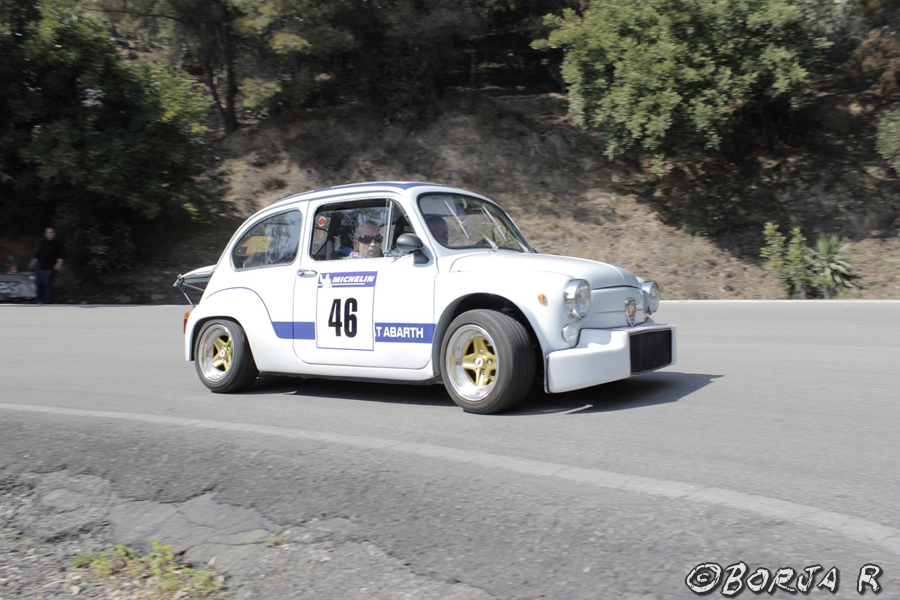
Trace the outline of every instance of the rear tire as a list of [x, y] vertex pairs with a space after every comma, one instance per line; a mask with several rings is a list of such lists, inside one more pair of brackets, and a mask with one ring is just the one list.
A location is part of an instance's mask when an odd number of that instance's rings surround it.
[[215, 319], [205, 323], [196, 339], [194, 348], [195, 366], [201, 382], [212, 391], [218, 393], [232, 393], [245, 390], [255, 381], [259, 373], [244, 331], [238, 323], [229, 319]]
[[521, 401], [529, 391], [534, 379], [535, 367], [534, 353], [525, 325], [507, 315], [496, 311], [479, 309], [463, 313], [452, 322], [443, 340], [441, 352], [441, 368], [444, 385], [454, 402], [468, 412], [483, 414], [489, 414], [502, 411]]

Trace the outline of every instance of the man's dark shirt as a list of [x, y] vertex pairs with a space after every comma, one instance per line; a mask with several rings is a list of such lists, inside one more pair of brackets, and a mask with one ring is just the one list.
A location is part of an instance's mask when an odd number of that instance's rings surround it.
[[63, 248], [59, 241], [55, 239], [51, 240], [42, 240], [34, 258], [38, 260], [39, 264], [39, 269], [44, 270], [49, 270], [53, 269], [56, 263], [57, 259], [63, 259]]

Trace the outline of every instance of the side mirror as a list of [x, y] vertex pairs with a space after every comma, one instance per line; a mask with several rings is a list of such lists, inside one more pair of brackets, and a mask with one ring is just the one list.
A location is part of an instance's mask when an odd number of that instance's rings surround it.
[[414, 264], [424, 264], [429, 262], [429, 259], [423, 250], [424, 244], [421, 239], [417, 235], [410, 233], [404, 233], [397, 238], [396, 245], [397, 250], [404, 254], [410, 253], [414, 253]]
[[397, 249], [404, 253], [408, 253], [420, 250], [424, 247], [422, 240], [417, 235], [410, 233], [404, 233], [397, 238], [396, 245]]

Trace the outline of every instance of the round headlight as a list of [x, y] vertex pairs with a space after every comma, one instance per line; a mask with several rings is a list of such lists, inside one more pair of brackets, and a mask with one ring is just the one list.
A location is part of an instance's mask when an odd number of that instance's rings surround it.
[[655, 282], [649, 281], [643, 283], [642, 288], [644, 299], [644, 307], [647, 314], [652, 314], [658, 310], [660, 299], [660, 293], [658, 284]]
[[591, 296], [590, 287], [587, 281], [578, 279], [569, 281], [564, 288], [564, 302], [567, 315], [571, 318], [577, 320], [583, 319], [589, 313], [591, 302]]

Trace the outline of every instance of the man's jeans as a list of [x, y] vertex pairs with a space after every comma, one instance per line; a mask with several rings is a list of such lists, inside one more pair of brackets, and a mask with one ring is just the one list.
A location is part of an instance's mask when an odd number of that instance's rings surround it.
[[54, 269], [45, 270], [41, 269], [37, 269], [36, 274], [36, 283], [38, 295], [38, 301], [43, 304], [50, 304], [52, 301], [52, 288], [53, 282], [56, 272]]

